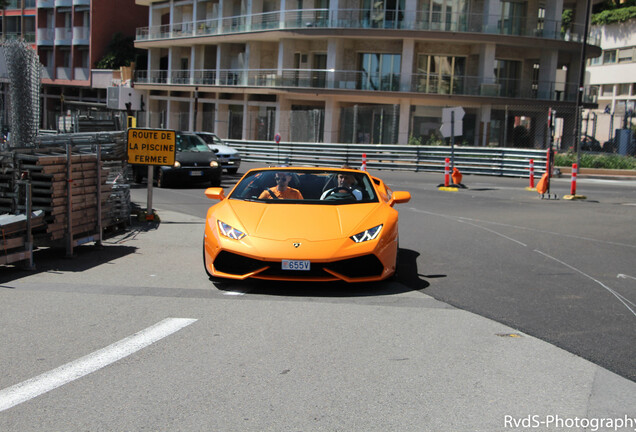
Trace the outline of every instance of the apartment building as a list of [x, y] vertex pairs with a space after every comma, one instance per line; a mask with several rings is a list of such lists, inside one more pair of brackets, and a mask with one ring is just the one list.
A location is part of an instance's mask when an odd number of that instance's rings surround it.
[[584, 119], [584, 124], [587, 134], [595, 136], [599, 141], [603, 142], [614, 137], [615, 130], [625, 127], [631, 127], [636, 111], [636, 18], [629, 21], [599, 26], [595, 26], [590, 30], [599, 36], [602, 54], [590, 60], [588, 68], [588, 83], [592, 92], [597, 95], [599, 109], [585, 114]]
[[[148, 26], [137, 29], [135, 45], [148, 50], [148, 69], [137, 72], [135, 87], [149, 92], [145, 121], [150, 127], [213, 131], [231, 139], [271, 140], [280, 132], [283, 141], [378, 143], [438, 142], [443, 107], [462, 106], [466, 113], [463, 122], [463, 143], [478, 145], [513, 145], [511, 130], [522, 121], [532, 133], [528, 145], [544, 147], [549, 106], [564, 116], [564, 131], [574, 130], [575, 112], [586, 11], [591, 2], [587, 0], [377, 0], [135, 0], [138, 5], [148, 6]], [[563, 9], [573, 9], [574, 21], [567, 29], [562, 26]], [[594, 58], [601, 52], [596, 45], [588, 45], [587, 53]]]
[[37, 0], [33, 11], [35, 15], [36, 31], [35, 45], [42, 65], [42, 89], [43, 101], [42, 124], [44, 128], [55, 128], [56, 117], [67, 112], [70, 107], [85, 105], [106, 106], [106, 88], [94, 88], [92, 70], [97, 62], [105, 55], [107, 47], [115, 33], [120, 32], [131, 37], [138, 26], [147, 23], [147, 9], [136, 5], [133, 0]]

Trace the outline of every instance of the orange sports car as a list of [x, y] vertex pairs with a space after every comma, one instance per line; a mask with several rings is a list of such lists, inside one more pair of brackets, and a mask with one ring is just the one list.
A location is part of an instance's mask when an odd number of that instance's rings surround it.
[[392, 206], [410, 201], [410, 192], [393, 191], [380, 179], [360, 170], [325, 168], [285, 168], [254, 169], [248, 171], [226, 197], [222, 188], [209, 188], [204, 192], [208, 198], [221, 201], [208, 209], [204, 236], [204, 267], [211, 279], [254, 279], [300, 281], [331, 281], [364, 282], [382, 280], [395, 274], [398, 248], [398, 213]]

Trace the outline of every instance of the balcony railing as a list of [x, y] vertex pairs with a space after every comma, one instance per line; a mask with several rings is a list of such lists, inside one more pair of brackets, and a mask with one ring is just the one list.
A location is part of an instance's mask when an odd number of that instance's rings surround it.
[[55, 6], [55, 1], [53, 0], [37, 0], [37, 7], [40, 8], [54, 8]]
[[55, 29], [51, 28], [37, 28], [37, 46], [50, 46], [54, 44], [55, 34]]
[[77, 80], [82, 80], [84, 81], [89, 80], [89, 72], [90, 72], [89, 68], [74, 68], [74, 79]]
[[57, 67], [56, 70], [56, 75], [55, 79], [64, 80], [70, 80], [72, 79], [71, 74], [72, 71], [70, 67]]
[[89, 45], [89, 37], [90, 27], [73, 27], [72, 36], [72, 42], [74, 45], [78, 44], [82, 44]]
[[401, 84], [401, 76], [397, 74], [369, 74], [363, 71], [338, 71], [319, 69], [286, 69], [281, 72], [275, 69], [237, 70], [136, 70], [135, 83], [140, 84], [207, 86], [229, 86], [279, 88], [311, 88], [368, 91], [401, 92], [412, 93], [531, 99], [538, 100], [575, 101], [577, 84], [557, 82], [533, 82], [515, 79], [488, 79], [472, 76], [441, 76], [437, 74], [412, 74], [411, 85], [405, 88]]
[[55, 45], [70, 45], [72, 41], [73, 31], [72, 33], [72, 28], [62, 27], [56, 27], [55, 30], [55, 39], [54, 41]]
[[[302, 9], [245, 15], [138, 28], [136, 35], [137, 41], [234, 34], [246, 32], [291, 29], [325, 28], [414, 30], [444, 32], [477, 33], [546, 38], [580, 42], [583, 36], [583, 26], [572, 25], [568, 30], [562, 29], [560, 20], [536, 20], [532, 22], [526, 17], [514, 17], [509, 20], [501, 20], [499, 15], [493, 15], [458, 13], [449, 14], [431, 13], [427, 11], [418, 11], [414, 14], [408, 14], [385, 11], [380, 13], [367, 9], [341, 9], [333, 12], [328, 9]], [[599, 45], [600, 35], [594, 34], [589, 36], [588, 43]], [[519, 25], [510, 25], [510, 21], [519, 22]]]

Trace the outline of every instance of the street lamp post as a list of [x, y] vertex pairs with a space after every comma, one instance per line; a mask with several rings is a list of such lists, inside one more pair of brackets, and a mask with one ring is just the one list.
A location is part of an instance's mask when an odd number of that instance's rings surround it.
[[577, 166], [580, 166], [581, 150], [581, 131], [580, 129], [581, 125], [582, 109], [585, 80], [586, 58], [586, 47], [587, 43], [591, 10], [591, 0], [586, 0], [586, 11], [584, 33], [581, 50], [579, 78], [579, 85], [576, 102], [575, 140], [577, 152]]

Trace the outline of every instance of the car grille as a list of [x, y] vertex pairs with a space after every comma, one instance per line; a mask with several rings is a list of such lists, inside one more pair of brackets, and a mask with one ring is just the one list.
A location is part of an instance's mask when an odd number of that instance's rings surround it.
[[311, 262], [311, 270], [307, 271], [303, 271], [281, 270], [281, 262], [263, 261], [225, 251], [221, 251], [214, 262], [215, 268], [220, 272], [237, 275], [241, 275], [255, 271], [265, 266], [269, 267], [258, 275], [267, 276], [278, 276], [286, 278], [323, 278], [330, 279], [334, 277], [324, 269], [326, 268], [349, 278], [356, 278], [380, 276], [384, 269], [383, 265], [375, 255], [369, 255], [331, 262], [325, 263]]

